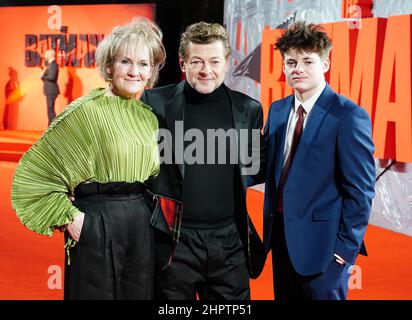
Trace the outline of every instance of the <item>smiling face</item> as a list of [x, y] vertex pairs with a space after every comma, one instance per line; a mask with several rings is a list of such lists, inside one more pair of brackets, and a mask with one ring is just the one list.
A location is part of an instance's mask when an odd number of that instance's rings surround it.
[[301, 51], [291, 48], [284, 55], [284, 65], [283, 69], [288, 83], [295, 91], [300, 101], [304, 101], [311, 97], [324, 83], [325, 80], [324, 75], [329, 69], [329, 65], [330, 63], [329, 58], [321, 58], [318, 53], [314, 52]]
[[225, 49], [221, 40], [217, 40], [208, 44], [197, 44], [191, 42], [188, 46], [186, 60], [181, 57], [179, 59], [181, 69], [186, 75], [186, 79], [190, 86], [200, 93], [205, 94], [211, 93], [219, 87], [223, 83], [225, 75], [228, 69], [228, 62], [225, 56]]
[[[146, 87], [153, 69], [150, 62], [150, 56], [149, 49], [145, 44], [141, 44], [138, 46], [133, 46], [129, 47], [125, 50], [121, 50], [119, 54], [117, 54], [112, 66], [108, 68], [108, 73], [112, 76], [111, 89], [112, 93], [117, 96], [120, 96], [139, 99]], [[131, 47], [140, 49], [131, 50]]]

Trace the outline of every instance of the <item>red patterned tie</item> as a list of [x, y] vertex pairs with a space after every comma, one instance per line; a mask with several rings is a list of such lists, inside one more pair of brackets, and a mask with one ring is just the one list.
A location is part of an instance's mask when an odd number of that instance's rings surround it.
[[292, 140], [292, 143], [289, 155], [285, 164], [282, 170], [281, 175], [278, 191], [277, 211], [283, 214], [283, 191], [284, 185], [288, 176], [289, 170], [296, 152], [303, 130], [303, 125], [304, 121], [305, 111], [301, 104], [297, 110], [298, 116], [298, 120], [297, 120]]

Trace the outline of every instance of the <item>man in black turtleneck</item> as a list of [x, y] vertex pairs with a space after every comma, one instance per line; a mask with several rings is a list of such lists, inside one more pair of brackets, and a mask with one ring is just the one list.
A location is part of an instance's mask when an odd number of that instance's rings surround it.
[[[243, 170], [250, 164], [242, 163], [239, 150], [242, 143], [247, 145], [246, 152], [250, 152], [252, 145], [252, 130], [258, 133], [257, 143], [261, 140], [260, 130], [264, 119], [260, 103], [241, 93], [231, 90], [222, 83], [229, 66], [230, 45], [226, 31], [221, 25], [201, 22], [189, 26], [181, 37], [179, 52], [181, 68], [187, 79], [179, 84], [146, 91], [141, 99], [152, 107], [159, 121], [160, 131], [168, 130], [173, 141], [169, 141], [165, 133], [158, 143], [162, 159], [160, 174], [149, 185], [158, 198], [159, 210], [154, 211], [152, 219], [156, 242], [156, 288], [155, 297], [159, 299], [222, 299], [241, 300], [250, 298], [249, 278], [256, 278], [261, 272], [265, 259], [263, 247], [246, 210], [246, 176]], [[248, 141], [241, 140], [238, 134], [242, 129], [248, 132]], [[183, 131], [179, 136], [179, 128]]]
[[[184, 207], [182, 221], [182, 226], [193, 228], [202, 228], [206, 229], [223, 227], [234, 222], [234, 180], [235, 164], [230, 164], [230, 144], [226, 143], [225, 150], [219, 150], [217, 142], [215, 150], [208, 150], [207, 146], [203, 150], [204, 163], [185, 164], [184, 184], [191, 188], [183, 188]], [[234, 127], [230, 100], [222, 84], [214, 91], [208, 94], [199, 93], [186, 82], [184, 90], [186, 101], [184, 113], [184, 131], [187, 132], [191, 129], [198, 129], [207, 140], [207, 130], [215, 130], [222, 129], [226, 131]], [[226, 163], [219, 163], [218, 158], [219, 152], [225, 152]], [[193, 142], [185, 140], [185, 150]]]

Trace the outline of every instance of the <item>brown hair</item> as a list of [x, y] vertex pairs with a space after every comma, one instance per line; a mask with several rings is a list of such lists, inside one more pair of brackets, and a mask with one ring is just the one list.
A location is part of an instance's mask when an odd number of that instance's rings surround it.
[[293, 48], [299, 51], [315, 52], [319, 54], [319, 56], [323, 58], [328, 57], [332, 46], [331, 42], [328, 36], [321, 26], [312, 23], [308, 24], [303, 21], [299, 21], [292, 24], [284, 34], [279, 38], [275, 44], [275, 46], [281, 53], [283, 57], [288, 50]]
[[162, 37], [163, 35], [160, 29], [155, 23], [144, 17], [136, 17], [129, 23], [125, 25], [115, 27], [110, 34], [105, 37], [99, 44], [95, 54], [97, 66], [104, 80], [108, 82], [112, 81], [111, 76], [107, 70], [107, 68], [112, 66], [117, 54], [131, 46], [137, 50], [139, 45], [143, 44], [148, 47], [150, 56], [150, 62], [153, 68], [152, 76], [150, 78], [147, 85], [150, 88], [154, 86], [157, 80], [160, 69], [163, 67], [166, 57], [166, 52], [162, 42]]
[[190, 43], [203, 44], [208, 44], [213, 42], [217, 40], [221, 40], [224, 46], [225, 52], [225, 58], [229, 57], [231, 50], [228, 34], [223, 26], [217, 23], [207, 23], [202, 21], [191, 25], [186, 28], [185, 32], [183, 32], [180, 39], [179, 54], [180, 58], [186, 59], [188, 55], [188, 47]]

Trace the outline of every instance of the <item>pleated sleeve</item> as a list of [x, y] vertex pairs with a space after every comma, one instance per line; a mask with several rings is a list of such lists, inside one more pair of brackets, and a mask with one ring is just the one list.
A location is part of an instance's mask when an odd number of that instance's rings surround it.
[[88, 128], [87, 117], [83, 116], [81, 105], [84, 101], [80, 98], [67, 107], [64, 112], [55, 119], [49, 128], [44, 134], [22, 157], [17, 167], [13, 178], [12, 189], [12, 205], [22, 223], [28, 228], [38, 233], [51, 236], [55, 228], [70, 223], [79, 213], [77, 208], [73, 206], [68, 196], [79, 183], [89, 180], [93, 177], [92, 158], [91, 139]]

